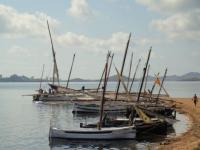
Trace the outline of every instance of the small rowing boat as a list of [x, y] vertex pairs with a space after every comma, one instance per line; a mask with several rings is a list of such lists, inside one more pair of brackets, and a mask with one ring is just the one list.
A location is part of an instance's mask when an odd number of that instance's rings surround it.
[[125, 127], [117, 127], [105, 128], [101, 128], [101, 130], [99, 130], [96, 128], [85, 129], [73, 130], [64, 130], [56, 128], [50, 127], [49, 136], [49, 138], [60, 138], [69, 139], [92, 140], [106, 140], [123, 139], [134, 139], [136, 136], [136, 131], [135, 126], [127, 126]]

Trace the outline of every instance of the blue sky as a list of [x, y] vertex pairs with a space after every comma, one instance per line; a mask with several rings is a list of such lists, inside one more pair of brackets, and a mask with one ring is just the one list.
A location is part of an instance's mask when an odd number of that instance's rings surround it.
[[[150, 61], [151, 67], [151, 74], [159, 72], [163, 72], [167, 66], [169, 75], [175, 74], [180, 75], [191, 71], [200, 72], [199, 65], [200, 67], [200, 43], [200, 0], [195, 0], [191, 1], [185, 0], [156, 0], [103, 0], [99, 1], [89, 0], [60, 0], [56, 1], [42, 0], [8, 0], [0, 2], [0, 38], [1, 42], [0, 47], [0, 74], [7, 76], [16, 73], [16, 74], [39, 77], [41, 73], [42, 64], [45, 64], [45, 76], [52, 76], [52, 60], [51, 47], [46, 24], [46, 20], [49, 19], [60, 75], [62, 79], [67, 78], [71, 63], [73, 53], [76, 53], [76, 57], [74, 69], [72, 73], [72, 77], [89, 78], [94, 79], [99, 77], [102, 71], [107, 51], [110, 50], [115, 53], [114, 62], [119, 69], [122, 63], [123, 55], [129, 33], [132, 33], [131, 42], [127, 58], [124, 74], [128, 74], [129, 61], [132, 52], [134, 53], [133, 62], [133, 71], [139, 58], [143, 58], [141, 69], [143, 65], [148, 51], [152, 45], [152, 56]], [[113, 68], [111, 74], [116, 74]]]

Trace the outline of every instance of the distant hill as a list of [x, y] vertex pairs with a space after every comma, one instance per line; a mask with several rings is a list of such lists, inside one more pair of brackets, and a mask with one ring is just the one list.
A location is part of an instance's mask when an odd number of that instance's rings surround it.
[[[117, 75], [112, 75], [114, 76], [110, 76], [108, 80], [109, 81], [113, 82], [111, 81], [117, 81], [118, 79]], [[123, 77], [126, 82], [128, 79], [128, 77], [124, 76]]]
[[196, 72], [190, 72], [188, 73], [187, 73], [181, 76], [174, 75], [170, 76], [167, 76], [166, 80], [175, 81], [200, 81], [200, 73]]
[[77, 78], [73, 78], [75, 79], [71, 79], [70, 82], [90, 82], [99, 81], [97, 80], [93, 80], [85, 79]]
[[9, 76], [11, 77], [0, 78], [0, 82], [38, 82], [41, 80], [39, 79], [35, 79], [27, 77], [23, 75], [21, 76], [15, 74], [13, 75]]
[[184, 80], [186, 81], [189, 80], [193, 81], [196, 80], [200, 80], [200, 73], [196, 72], [191, 72], [189, 73], [188, 73], [184, 75], [181, 76], [181, 80], [185, 81]]
[[[187, 73], [183, 75], [179, 76], [177, 75], [173, 75], [167, 76], [166, 80], [169, 81], [200, 81], [200, 73], [196, 72], [191, 72]], [[15, 74], [8, 77], [3, 77], [5, 78], [1, 77], [0, 80], [0, 82], [40, 82], [40, 79], [35, 79], [32, 77], [30, 78], [23, 75], [21, 76]], [[90, 82], [99, 81], [99, 79], [91, 80], [93, 79], [87, 79], [76, 78], [69, 80], [72, 82]], [[113, 80], [113, 82], [118, 80], [117, 75], [112, 75], [114, 76], [110, 76], [108, 80], [112, 82]], [[154, 78], [153, 76], [149, 76], [148, 79], [148, 81], [150, 81], [154, 80]], [[128, 79], [128, 78], [129, 77], [123, 76], [125, 81], [129, 80]], [[43, 82], [50, 82], [50, 80], [44, 80], [43, 78]], [[135, 79], [136, 81], [141, 79]], [[67, 81], [65, 80], [60, 80], [63, 81]]]
[[[169, 81], [200, 81], [200, 73], [196, 72], [191, 72], [180, 76], [176, 75], [171, 75], [166, 77], [166, 80]], [[112, 75], [114, 76], [110, 76], [109, 81], [117, 81], [117, 75]], [[155, 79], [155, 77], [150, 75], [148, 78], [148, 81], [151, 81]], [[126, 82], [128, 79], [128, 77], [124, 76], [123, 77]], [[141, 79], [138, 78], [134, 80], [136, 80], [137, 81]]]

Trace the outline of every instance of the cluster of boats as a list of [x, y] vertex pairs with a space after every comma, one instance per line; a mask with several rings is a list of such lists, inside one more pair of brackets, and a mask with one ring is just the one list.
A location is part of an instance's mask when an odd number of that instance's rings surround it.
[[[79, 90], [70, 88], [68, 87], [75, 55], [74, 55], [67, 83], [67, 86], [61, 86], [59, 82], [59, 76], [51, 34], [48, 23], [47, 21], [51, 41], [54, 64], [53, 69], [53, 80], [52, 84], [49, 84], [49, 91], [46, 92], [40, 87], [37, 94], [33, 94], [33, 101], [52, 102], [59, 102], [61, 101], [73, 103], [73, 109], [72, 113], [82, 114], [83, 115], [94, 114], [99, 115], [99, 121], [88, 124], [81, 123], [80, 128], [76, 130], [56, 128], [50, 124], [49, 135], [49, 139], [56, 138], [80, 140], [90, 139], [95, 140], [104, 140], [127, 139], [135, 139], [137, 135], [144, 133], [152, 133], [166, 134], [167, 128], [173, 125], [176, 121], [176, 111], [175, 106], [171, 105], [162, 100], [164, 97], [169, 96], [164, 88], [163, 84], [166, 76], [167, 70], [166, 70], [161, 83], [158, 75], [156, 76], [155, 81], [151, 90], [146, 91], [146, 85], [148, 76], [150, 53], [151, 55], [151, 48], [150, 48], [147, 60], [144, 69], [139, 91], [135, 93], [131, 91], [133, 82], [134, 82], [136, 71], [131, 82], [130, 74], [126, 85], [123, 76], [123, 70], [131, 36], [130, 34], [126, 47], [122, 67], [120, 73], [115, 66], [118, 79], [117, 90], [115, 91], [108, 91], [106, 89], [112, 64], [113, 54], [111, 57], [111, 52], [108, 52], [105, 65], [98, 87], [95, 89], [86, 89], [83, 87]], [[156, 85], [159, 85], [159, 90], [158, 94], [153, 94], [153, 91]], [[119, 92], [119, 88], [122, 83], [125, 92]], [[112, 114], [120, 114], [119, 117], [112, 117]], [[166, 95], [161, 95], [162, 88], [165, 91]], [[131, 71], [131, 64], [130, 69]]]

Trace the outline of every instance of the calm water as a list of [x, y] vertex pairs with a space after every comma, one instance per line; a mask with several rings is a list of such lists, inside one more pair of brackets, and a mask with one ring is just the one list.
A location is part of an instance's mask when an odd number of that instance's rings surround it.
[[[27, 94], [32, 94], [36, 88], [37, 90], [39, 85], [38, 83], [0, 83], [0, 126], [0, 149], [17, 150], [32, 150], [39, 149], [43, 150], [54, 149], [146, 149], [149, 142], [145, 141], [124, 141], [110, 142], [106, 141], [100, 142], [92, 141], [94, 142], [72, 141], [53, 141], [49, 145], [48, 135], [50, 120], [58, 127], [67, 128], [78, 128], [80, 122], [93, 122], [99, 118], [95, 116], [91, 117], [85, 117], [77, 116], [72, 114], [72, 105], [53, 104], [35, 103], [32, 102], [32, 97], [21, 96]], [[166, 88], [171, 96], [178, 97], [192, 97], [194, 93], [200, 94], [200, 82], [166, 82]], [[97, 83], [93, 82], [94, 83], [69, 83], [72, 88], [80, 89], [83, 84], [87, 88], [96, 87]], [[115, 89], [115, 83], [108, 84], [108, 89]], [[181, 129], [187, 128], [187, 120], [185, 124], [178, 123], [183, 126]], [[134, 89], [137, 90], [138, 88], [137, 82], [135, 86], [134, 84]], [[177, 135], [184, 131], [177, 130]], [[148, 88], [150, 88], [152, 83], [148, 83]], [[43, 85], [43, 87], [47, 87], [47, 85]], [[175, 126], [179, 126], [177, 123]]]

